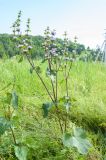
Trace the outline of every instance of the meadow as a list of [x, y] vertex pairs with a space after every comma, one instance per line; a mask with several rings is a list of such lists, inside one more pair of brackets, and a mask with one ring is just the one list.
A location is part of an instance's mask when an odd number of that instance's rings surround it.
[[[46, 102], [50, 101], [47, 93], [44, 87], [37, 77], [36, 73], [30, 71], [30, 65], [25, 58], [22, 63], [18, 63], [16, 57], [12, 57], [14, 58], [4, 60], [0, 60], [0, 117], [7, 116], [7, 105], [5, 101], [6, 95], [14, 89], [18, 96], [18, 106], [16, 111], [14, 111], [12, 121], [15, 125], [14, 126], [14, 133], [18, 144], [25, 144], [22, 154], [26, 155], [27, 151], [27, 156], [29, 160], [106, 160], [106, 65], [100, 62], [83, 62], [79, 61], [73, 63], [72, 68], [70, 72], [69, 86], [69, 93], [73, 99], [72, 106], [69, 113], [69, 126], [68, 131], [72, 132], [72, 129], [75, 125], [85, 130], [88, 138], [92, 144], [92, 147], [86, 155], [83, 155], [77, 152], [76, 148], [72, 148], [68, 149], [62, 145], [58, 137], [60, 138], [60, 131], [56, 121], [55, 120], [55, 114], [53, 109], [51, 113], [48, 113], [48, 117], [43, 118], [43, 114], [42, 104]], [[14, 160], [18, 158], [14, 153], [14, 146], [13, 139], [10, 131], [7, 130], [0, 138], [0, 160]], [[49, 89], [51, 87], [50, 82], [44, 71], [47, 66], [46, 62], [42, 64], [41, 60], [37, 60], [33, 62], [37, 65], [41, 66], [42, 71], [41, 74]], [[58, 97], [62, 97], [65, 92], [65, 85], [61, 78], [61, 72], [58, 79], [59, 83], [58, 88]], [[54, 117], [53, 119], [52, 114]]]

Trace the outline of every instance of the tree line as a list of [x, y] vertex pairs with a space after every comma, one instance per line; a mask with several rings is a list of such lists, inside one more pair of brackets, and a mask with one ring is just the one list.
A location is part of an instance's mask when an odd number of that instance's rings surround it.
[[[0, 58], [6, 57], [10, 58], [14, 56], [19, 54], [18, 48], [15, 46], [14, 42], [13, 35], [9, 34], [0, 34]], [[69, 42], [68, 49], [70, 53], [74, 51], [79, 55], [80, 59], [85, 60], [83, 61], [90, 60], [95, 60], [97, 56], [98, 60], [102, 59], [101, 58], [99, 53], [100, 51], [99, 49], [93, 50], [88, 47], [89, 48], [84, 48], [86, 47], [82, 44], [77, 43], [70, 41]], [[40, 58], [44, 56], [44, 51], [43, 49], [44, 37], [39, 35], [37, 36], [30, 36], [32, 43], [32, 47], [31, 52], [32, 58]], [[63, 43], [63, 40], [59, 38], [56, 39], [56, 40], [58, 44], [59, 46], [60, 44], [60, 49]]]

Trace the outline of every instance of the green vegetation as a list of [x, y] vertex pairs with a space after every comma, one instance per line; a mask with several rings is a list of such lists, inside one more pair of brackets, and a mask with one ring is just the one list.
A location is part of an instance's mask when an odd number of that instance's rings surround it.
[[[105, 155], [106, 151], [106, 141], [105, 137], [106, 131], [106, 94], [105, 90], [106, 84], [106, 68], [104, 64], [96, 63], [85, 63], [79, 62], [74, 64], [71, 71], [71, 77], [69, 81], [69, 91], [72, 97], [75, 97], [76, 100], [73, 102], [73, 106], [70, 112], [70, 126], [68, 130], [72, 132], [72, 127], [78, 126], [85, 129], [88, 137], [93, 145], [92, 149], [91, 149], [87, 155], [82, 155], [77, 152], [77, 150], [72, 148], [68, 149], [63, 147], [59, 141], [58, 137], [60, 133], [60, 131], [53, 119], [52, 120], [50, 115], [45, 120], [42, 115], [43, 114], [42, 105], [49, 98], [45, 91], [45, 90], [35, 74], [30, 72], [30, 66], [25, 59], [22, 63], [18, 63], [16, 59], [12, 58], [11, 60], [1, 61], [0, 64], [0, 100], [0, 116], [3, 116], [7, 105], [4, 100], [7, 96], [7, 92], [13, 91], [13, 84], [19, 98], [19, 105], [18, 110], [14, 112], [13, 116], [13, 120], [15, 124], [14, 132], [18, 143], [25, 144], [25, 146], [23, 146], [25, 154], [28, 148], [28, 155], [29, 159], [54, 159], [60, 160], [64, 159], [68, 160], [71, 159], [75, 160], [79, 159], [96, 160], [102, 160]], [[0, 158], [8, 160], [15, 159], [17, 158], [14, 154], [13, 145], [14, 144], [13, 139], [11, 135], [11, 131], [5, 132], [0, 138], [0, 145], [1, 143], [0, 152]], [[65, 92], [65, 84], [61, 80], [60, 76], [59, 95], [61, 97], [63, 92]], [[48, 84], [48, 88], [50, 84], [48, 80], [43, 71], [42, 74], [43, 78]], [[43, 69], [46, 68], [45, 62], [42, 66]], [[41, 64], [41, 60], [35, 63]]]
[[[93, 60], [101, 60], [99, 52], [94, 51], [95, 55], [91, 50], [85, 50], [84, 46], [77, 44], [76, 37], [73, 43], [67, 38], [67, 34], [65, 31], [63, 40], [55, 38], [56, 32], [54, 29], [52, 32], [48, 26], [44, 33], [44, 37], [39, 37], [35, 40], [31, 40], [35, 37], [29, 36], [30, 28], [30, 19], [28, 19], [26, 26], [25, 34], [23, 35], [20, 28], [21, 24], [21, 11], [20, 11], [16, 20], [12, 27], [13, 31], [13, 35], [11, 35], [12, 44], [10, 48], [11, 41], [8, 39], [7, 45], [4, 40], [4, 45], [7, 52], [1, 52], [1, 57], [3, 58], [0, 62], [1, 67], [0, 70], [0, 125], [0, 159], [9, 160], [40, 160], [38, 159], [47, 160], [89, 160], [106, 160], [106, 118], [106, 110], [105, 106], [106, 102], [105, 82], [106, 76], [105, 77], [106, 71], [105, 65], [99, 62], [93, 62]], [[80, 60], [86, 61], [87, 62], [78, 61]]]
[[[13, 36], [14, 35], [4, 34], [0, 34], [0, 58], [7, 57], [11, 57], [17, 55], [15, 54], [19, 54], [19, 53], [14, 43]], [[32, 43], [33, 48], [32, 51], [32, 58], [40, 58], [44, 56], [44, 52], [42, 48], [42, 44], [44, 43], [44, 37], [40, 36], [30, 36]], [[86, 52], [84, 45], [80, 44], [77, 44], [77, 50], [78, 54], [81, 54], [82, 52]], [[69, 48], [70, 52], [74, 49], [75, 49], [74, 43], [70, 41], [70, 43]], [[63, 40], [58, 38], [57, 38], [57, 42], [59, 42], [62, 46]]]
[[[19, 54], [19, 52], [14, 43], [13, 36], [14, 35], [4, 34], [0, 34], [0, 58], [12, 57]], [[33, 46], [34, 46], [32, 52], [32, 57], [34, 58], [38, 58], [43, 56], [42, 43], [44, 42], [44, 38], [41, 36], [30, 36], [32, 40]]]
[[[0, 58], [5, 58], [9, 57], [8, 58], [12, 57], [16, 55], [19, 55], [19, 51], [18, 50], [14, 44], [13, 35], [5, 34], [0, 34]], [[76, 49], [77, 52], [80, 56], [83, 61], [99, 60], [100, 61], [102, 57], [101, 56], [102, 53], [100, 53], [100, 49], [98, 48], [95, 50], [89, 48], [88, 46], [87, 50], [83, 44], [81, 44], [77, 43], [77, 47], [75, 47], [74, 42], [70, 41], [69, 44], [69, 48], [68, 46], [70, 53], [74, 50]], [[30, 36], [32, 43], [33, 48], [31, 52], [32, 58], [40, 58], [44, 56], [44, 50], [42, 49], [42, 45], [44, 42], [44, 37], [39, 35], [37, 36]], [[57, 43], [63, 44], [63, 40], [58, 38], [57, 39]]]

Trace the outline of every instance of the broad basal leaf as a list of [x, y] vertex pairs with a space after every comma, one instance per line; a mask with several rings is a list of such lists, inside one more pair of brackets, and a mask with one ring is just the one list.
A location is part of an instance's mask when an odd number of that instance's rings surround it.
[[15, 154], [18, 159], [19, 160], [27, 160], [27, 158], [28, 150], [26, 146], [18, 145], [14, 147], [15, 151]]
[[88, 151], [90, 147], [92, 147], [91, 143], [85, 138], [86, 136], [85, 135], [85, 131], [81, 130], [83, 129], [77, 128], [75, 129], [74, 130], [74, 136], [71, 136], [71, 134], [67, 133], [64, 135], [63, 140], [63, 144], [68, 147], [76, 147], [79, 153], [83, 154], [87, 154]]
[[76, 127], [74, 129], [74, 135], [75, 137], [86, 138], [86, 133], [82, 128]]
[[10, 122], [5, 119], [4, 117], [0, 117], [0, 136], [4, 134], [6, 130], [10, 127]]

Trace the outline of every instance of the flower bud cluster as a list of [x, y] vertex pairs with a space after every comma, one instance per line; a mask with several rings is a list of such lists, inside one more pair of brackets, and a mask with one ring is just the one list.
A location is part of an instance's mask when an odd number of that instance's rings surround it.
[[56, 39], [55, 35], [56, 37], [56, 30], [50, 31], [49, 27], [48, 26], [44, 33], [45, 37], [45, 42], [43, 43], [43, 47], [45, 51], [45, 58], [51, 58], [59, 56], [58, 55], [57, 48]]
[[21, 52], [22, 53], [29, 53], [29, 52], [32, 48], [32, 43], [30, 37], [28, 36], [30, 31], [30, 19], [27, 20], [26, 28], [25, 32], [27, 33], [24, 35], [22, 35], [20, 27], [21, 26], [20, 22], [21, 24], [21, 10], [18, 14], [17, 20], [15, 22], [12, 27], [13, 28], [13, 32], [14, 34], [13, 38], [17, 45], [17, 47]]
[[74, 52], [70, 52], [69, 49], [69, 42], [70, 42], [68, 38], [67, 37], [67, 32], [64, 33], [64, 37], [63, 41], [59, 42], [57, 41], [56, 36], [56, 30], [50, 31], [50, 29], [48, 26], [44, 33], [45, 37], [45, 40], [43, 44], [43, 47], [45, 51], [45, 59], [49, 59], [50, 62], [50, 59], [53, 63], [53, 59], [55, 64], [55, 60], [57, 60], [60, 66], [61, 66], [71, 61], [71, 62], [75, 60], [75, 56]]
[[64, 56], [68, 56], [69, 52], [68, 51], [69, 41], [67, 37], [67, 32], [64, 32], [64, 36], [63, 45], [63, 54]]
[[27, 39], [23, 39], [19, 45], [17, 46], [22, 52], [23, 53], [28, 53], [32, 48], [32, 47], [29, 40]]
[[29, 35], [30, 30], [31, 32], [30, 27], [30, 19], [28, 18], [26, 26], [27, 27], [26, 31], [25, 29], [26, 35]]
[[14, 35], [17, 33], [19, 34], [17, 35], [21, 34], [20, 29], [21, 17], [22, 12], [20, 11], [18, 14], [17, 21], [16, 19], [15, 24], [14, 22], [12, 26]]

